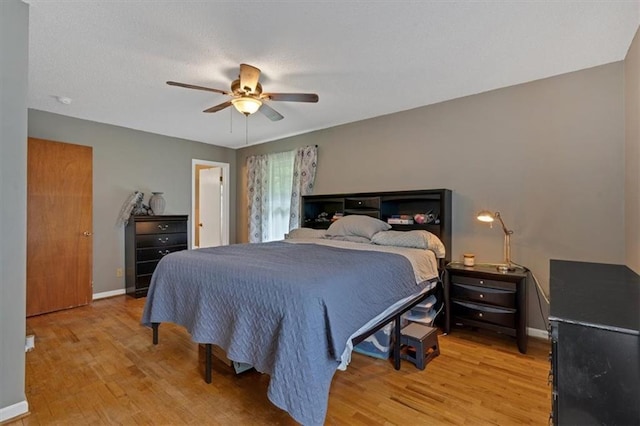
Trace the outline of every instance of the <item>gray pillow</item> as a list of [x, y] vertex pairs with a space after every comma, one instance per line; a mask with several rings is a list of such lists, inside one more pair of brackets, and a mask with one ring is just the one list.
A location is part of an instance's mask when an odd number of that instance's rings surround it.
[[444, 258], [446, 251], [445, 247], [441, 240], [436, 235], [424, 230], [413, 230], [411, 231], [391, 231], [379, 232], [372, 237], [372, 243], [380, 245], [425, 249], [433, 251], [438, 258]]
[[332, 236], [357, 236], [371, 239], [376, 233], [390, 229], [391, 225], [378, 219], [369, 216], [361, 215], [348, 215], [339, 219], [331, 224], [326, 233]]
[[332, 240], [344, 241], [355, 242], [360, 243], [371, 244], [371, 240], [368, 238], [359, 236], [349, 235], [328, 235], [324, 238]]

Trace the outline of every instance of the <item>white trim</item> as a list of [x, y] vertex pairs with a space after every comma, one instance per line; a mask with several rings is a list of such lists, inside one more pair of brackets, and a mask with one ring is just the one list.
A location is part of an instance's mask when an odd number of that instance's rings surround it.
[[549, 333], [545, 330], [538, 329], [527, 327], [527, 332], [528, 336], [539, 338], [547, 340], [549, 339]]
[[222, 221], [222, 228], [221, 233], [222, 245], [229, 245], [229, 226], [230, 210], [229, 206], [230, 190], [230, 167], [229, 163], [215, 162], [206, 160], [192, 159], [192, 168], [191, 215], [190, 219], [191, 223], [191, 233], [190, 237], [192, 249], [198, 248], [195, 245], [196, 224], [195, 217], [196, 208], [195, 204], [196, 178], [196, 165], [201, 165], [218, 167], [222, 168], [223, 188], [224, 193], [222, 205], [223, 216]]
[[103, 292], [93, 294], [93, 300], [95, 300], [112, 297], [115, 296], [123, 295], [126, 293], [125, 289], [121, 289], [117, 290]]
[[19, 416], [29, 413], [29, 409], [28, 402], [25, 400], [17, 403], [9, 406], [0, 408], [0, 422], [4, 422]]

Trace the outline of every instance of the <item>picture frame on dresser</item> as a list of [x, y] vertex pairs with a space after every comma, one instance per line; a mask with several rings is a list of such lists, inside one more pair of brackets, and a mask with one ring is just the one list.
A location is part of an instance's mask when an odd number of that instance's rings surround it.
[[187, 225], [188, 215], [143, 215], [130, 217], [125, 229], [125, 279], [126, 293], [134, 298], [146, 297], [153, 273], [159, 261], [169, 253], [188, 249], [188, 229]]

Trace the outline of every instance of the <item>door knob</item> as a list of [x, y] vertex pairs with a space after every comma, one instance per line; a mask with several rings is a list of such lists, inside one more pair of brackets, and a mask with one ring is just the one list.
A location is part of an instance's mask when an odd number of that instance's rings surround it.
[[83, 235], [87, 237], [92, 236], [92, 233], [88, 231], [84, 231], [83, 234]]

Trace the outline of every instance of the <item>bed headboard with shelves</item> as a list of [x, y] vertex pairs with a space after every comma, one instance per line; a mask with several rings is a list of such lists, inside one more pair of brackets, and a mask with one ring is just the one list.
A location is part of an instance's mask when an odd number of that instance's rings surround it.
[[404, 217], [408, 221], [417, 214], [433, 214], [433, 220], [428, 223], [419, 224], [415, 222], [406, 224], [391, 223], [392, 229], [401, 231], [416, 230], [426, 230], [438, 236], [445, 245], [447, 252], [445, 263], [451, 261], [452, 243], [451, 231], [452, 227], [452, 191], [447, 189], [429, 189], [427, 190], [397, 191], [303, 196], [301, 208], [302, 226], [319, 229], [325, 229], [329, 227], [333, 218], [341, 215], [356, 214], [368, 215], [387, 222], [392, 221], [401, 222]]

